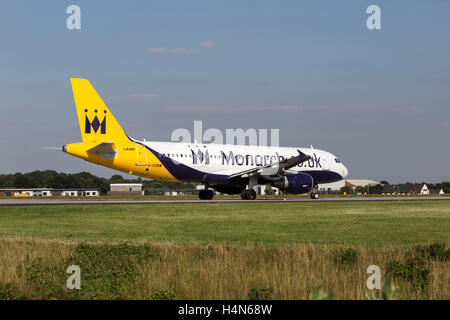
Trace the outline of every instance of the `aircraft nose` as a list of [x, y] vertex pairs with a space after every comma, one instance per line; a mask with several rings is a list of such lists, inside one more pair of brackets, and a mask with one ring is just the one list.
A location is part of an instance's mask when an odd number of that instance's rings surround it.
[[347, 177], [348, 173], [348, 170], [345, 165], [342, 164], [342, 168], [341, 173], [342, 171], [342, 176], [343, 178]]

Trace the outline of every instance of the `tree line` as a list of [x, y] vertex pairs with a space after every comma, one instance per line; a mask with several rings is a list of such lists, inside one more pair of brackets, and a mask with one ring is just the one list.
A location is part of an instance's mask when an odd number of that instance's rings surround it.
[[[95, 188], [99, 190], [101, 194], [108, 194], [110, 183], [142, 183], [144, 189], [155, 188], [165, 188], [182, 190], [195, 188], [195, 184], [159, 181], [143, 179], [139, 177], [135, 179], [124, 179], [123, 176], [117, 174], [108, 179], [96, 176], [88, 172], [70, 173], [59, 173], [53, 170], [38, 171], [40, 170], [27, 173], [3, 174], [0, 175], [0, 188], [49, 188], [58, 189], [81, 188]], [[381, 181], [379, 185], [367, 187], [358, 187], [353, 191], [363, 193], [368, 191], [372, 194], [381, 194], [385, 185], [389, 185], [388, 181]], [[419, 184], [427, 184], [429, 189], [442, 189], [446, 193], [450, 193], [450, 182], [446, 181], [434, 184], [423, 182]], [[352, 187], [342, 187], [341, 192], [353, 193]], [[413, 184], [409, 182], [405, 184]]]
[[0, 188], [50, 188], [54, 189], [91, 188], [95, 188], [99, 190], [101, 194], [108, 194], [110, 183], [142, 183], [144, 189], [151, 188], [189, 189], [194, 188], [194, 185], [185, 183], [170, 182], [158, 181], [143, 179], [139, 177], [135, 179], [125, 179], [120, 175], [114, 175], [109, 179], [96, 176], [88, 172], [70, 173], [59, 173], [53, 170], [38, 171], [38, 170], [26, 173], [0, 174]]
[[[385, 186], [390, 185], [388, 181], [382, 180], [378, 185], [367, 187], [368, 186], [363, 187], [359, 186], [353, 190], [351, 187], [347, 186], [341, 188], [341, 192], [345, 192], [349, 194], [354, 192], [355, 193], [362, 193], [367, 192], [371, 194], [381, 194]], [[424, 182], [416, 183], [409, 182], [397, 184], [395, 185], [413, 185], [418, 184], [422, 186], [426, 184], [429, 190], [433, 189], [442, 190], [446, 193], [450, 193], [450, 181], [444, 181], [436, 184]]]

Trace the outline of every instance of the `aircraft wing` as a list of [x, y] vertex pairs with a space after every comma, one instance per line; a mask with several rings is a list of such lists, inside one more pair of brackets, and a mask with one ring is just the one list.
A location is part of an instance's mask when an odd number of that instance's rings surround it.
[[278, 175], [283, 175], [286, 171], [295, 166], [311, 159], [311, 156], [304, 154], [298, 149], [299, 155], [280, 161], [276, 163], [269, 164], [265, 166], [257, 167], [240, 172], [231, 175], [228, 179], [230, 181], [236, 180], [244, 178], [248, 178], [251, 176], [258, 175], [264, 177], [268, 177]]
[[104, 158], [109, 159], [116, 157], [117, 153], [114, 143], [104, 142], [86, 151], [89, 152], [95, 153]]

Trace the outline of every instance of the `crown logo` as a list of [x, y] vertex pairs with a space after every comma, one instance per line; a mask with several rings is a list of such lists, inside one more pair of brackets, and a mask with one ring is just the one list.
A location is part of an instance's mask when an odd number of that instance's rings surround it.
[[90, 134], [91, 132], [91, 127], [96, 134], [98, 130], [100, 127], [100, 133], [102, 134], [106, 134], [106, 117], [105, 115], [101, 123], [100, 122], [97, 116], [96, 115], [91, 123], [87, 115], [85, 117], [85, 132], [86, 134]]

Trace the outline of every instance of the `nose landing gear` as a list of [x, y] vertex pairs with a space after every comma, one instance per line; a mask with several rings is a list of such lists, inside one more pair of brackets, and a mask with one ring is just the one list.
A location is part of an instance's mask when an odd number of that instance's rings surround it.
[[318, 188], [318, 186], [316, 183], [313, 187], [313, 188], [310, 194], [310, 198], [313, 199], [319, 199], [320, 195]]
[[313, 199], [319, 199], [320, 194], [315, 192], [314, 190], [312, 193], [311, 191], [310, 198]]

